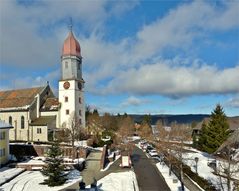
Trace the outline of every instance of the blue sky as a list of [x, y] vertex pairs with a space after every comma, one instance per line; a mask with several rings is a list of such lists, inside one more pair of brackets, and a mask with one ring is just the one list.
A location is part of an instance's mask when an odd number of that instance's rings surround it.
[[100, 112], [123, 113], [179, 114], [196, 113], [210, 113], [218, 102], [222, 104], [227, 115], [232, 116], [239, 115], [239, 2], [235, 0], [229, 1], [165, 1], [161, 0], [147, 1], [109, 1], [105, 0], [99, 1], [95, 0], [83, 1], [72, 0], [50, 1], [21, 0], [17, 1], [10, 1], [2, 0], [0, 10], [0, 90], [12, 89], [39, 86], [45, 85], [48, 80], [57, 97], [58, 82], [60, 75], [60, 59], [63, 42], [67, 35], [69, 19], [72, 16], [74, 33], [81, 45], [83, 60], [83, 77], [86, 81], [85, 88], [85, 102], [93, 108], [97, 108]]

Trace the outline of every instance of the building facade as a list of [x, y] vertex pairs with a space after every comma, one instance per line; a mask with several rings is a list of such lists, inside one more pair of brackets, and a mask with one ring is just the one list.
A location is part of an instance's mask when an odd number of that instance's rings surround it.
[[61, 57], [61, 65], [62, 73], [61, 78], [59, 81], [59, 98], [55, 97], [48, 83], [43, 87], [39, 87], [22, 89], [5, 91], [0, 91], [0, 119], [12, 125], [14, 128], [10, 130], [9, 134], [10, 140], [15, 141], [38, 142], [46, 142], [53, 139], [54, 131], [58, 128], [68, 128], [69, 120], [74, 118], [81, 127], [85, 127], [85, 109], [83, 88], [85, 83], [82, 77], [82, 61], [80, 44], [79, 43], [74, 36], [72, 31], [70, 29], [68, 36], [64, 42]]
[[0, 167], [8, 162], [9, 158], [9, 129], [14, 128], [11, 125], [4, 122], [0, 120]]

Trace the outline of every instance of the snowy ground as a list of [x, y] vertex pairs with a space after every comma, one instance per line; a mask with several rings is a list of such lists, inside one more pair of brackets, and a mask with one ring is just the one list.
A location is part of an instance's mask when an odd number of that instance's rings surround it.
[[[210, 162], [214, 160], [208, 153], [205, 153], [192, 148], [186, 148], [188, 149], [192, 151], [193, 152], [184, 153], [183, 155], [184, 163], [188, 165], [194, 173], [195, 171], [196, 173], [196, 166], [195, 157], [198, 157], [199, 161], [198, 159], [197, 167], [199, 176], [200, 176], [209, 181], [215, 186], [220, 189], [220, 181], [219, 177], [212, 173], [215, 171], [210, 167], [208, 166], [208, 162]], [[224, 162], [217, 159], [217, 167], [220, 164], [226, 163]], [[239, 179], [239, 172], [234, 175], [234, 178]], [[233, 167], [239, 169], [239, 164]], [[226, 191], [226, 186], [224, 183], [224, 188]], [[222, 179], [223, 182], [225, 182], [225, 179]]]
[[46, 185], [39, 184], [43, 182], [46, 177], [43, 176], [40, 171], [27, 171], [18, 176], [8, 183], [4, 184], [0, 189], [2, 189], [5, 191], [50, 191], [57, 191], [66, 188], [75, 183], [81, 180], [80, 173], [80, 172], [76, 170], [72, 170], [68, 175], [68, 179], [69, 178], [65, 184], [61, 186], [51, 187], [49, 187]]
[[24, 169], [22, 168], [12, 168], [4, 167], [0, 169], [0, 184], [2, 184], [7, 181], [9, 180], [18, 174], [24, 171]]
[[[182, 190], [180, 181], [178, 179], [176, 175], [172, 172], [170, 177], [169, 175], [169, 170], [168, 166], [164, 163], [163, 162], [161, 163], [157, 163], [156, 165], [158, 169], [164, 178], [169, 187], [172, 191], [180, 191]], [[190, 191], [186, 188], [185, 186], [185, 191]], [[172, 182], [175, 181], [176, 181], [176, 183]]]
[[97, 187], [99, 190], [110, 191], [139, 191], [137, 180], [134, 172], [132, 171], [126, 171], [128, 172], [111, 173], [98, 181], [97, 183]]

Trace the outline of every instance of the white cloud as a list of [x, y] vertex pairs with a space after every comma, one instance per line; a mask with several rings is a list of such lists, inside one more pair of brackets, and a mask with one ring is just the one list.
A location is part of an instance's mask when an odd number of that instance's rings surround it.
[[125, 101], [122, 102], [121, 106], [124, 106], [122, 107], [127, 106], [138, 106], [143, 104], [148, 103], [148, 100], [138, 98], [134, 96], [132, 96], [128, 97]]
[[170, 47], [184, 49], [188, 50], [191, 46], [194, 40], [199, 38], [205, 40], [206, 36], [205, 33], [209, 31], [220, 30], [227, 30], [235, 28], [239, 26], [239, 20], [238, 16], [239, 8], [239, 3], [235, 1], [231, 1], [231, 2], [224, 5], [224, 9], [220, 9], [209, 4], [203, 1], [194, 1], [194, 2], [185, 4], [180, 6], [175, 9], [171, 10], [165, 17], [159, 18], [155, 21], [149, 25], [145, 25], [137, 34], [137, 43], [135, 47], [134, 53], [135, 58], [141, 59], [145, 57], [149, 57], [157, 53], [164, 48]]
[[21, 77], [15, 76], [18, 74], [12, 74], [14, 73], [8, 74], [8, 79], [12, 79], [10, 83], [12, 83], [7, 85], [9, 86], [3, 86], [0, 82], [0, 89], [2, 90], [15, 89], [28, 88], [35, 87], [44, 86], [47, 84], [47, 80], [49, 82], [52, 89], [56, 97], [58, 94], [58, 92], [56, 88], [50, 83], [53, 82], [57, 82], [60, 77], [60, 70], [58, 69], [56, 70], [51, 72], [44, 75], [34, 76], [36, 77], [29, 76]]
[[144, 65], [137, 69], [133, 68], [127, 71], [121, 72], [111, 81], [106, 89], [106, 93], [117, 93], [128, 92], [136, 94], [159, 94], [166, 95], [172, 97], [178, 97], [194, 95], [199, 94], [215, 94], [234, 93], [239, 92], [238, 82], [239, 80], [239, 66], [222, 70], [217, 69], [215, 66], [205, 65], [188, 67], [180, 64], [176, 65], [169, 64], [170, 60], [162, 61], [155, 64], [148, 65]]
[[226, 104], [226, 106], [237, 108], [239, 108], [239, 95], [238, 95], [234, 97], [229, 100]]

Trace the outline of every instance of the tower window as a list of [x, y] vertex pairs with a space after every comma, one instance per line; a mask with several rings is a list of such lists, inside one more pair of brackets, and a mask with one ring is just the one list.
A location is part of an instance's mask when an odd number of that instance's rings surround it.
[[65, 62], [65, 68], [68, 68], [68, 62]]
[[41, 128], [37, 128], [37, 134], [41, 134], [42, 133], [42, 129]]
[[65, 102], [68, 102], [68, 97], [66, 96], [65, 98]]
[[25, 124], [24, 116], [21, 116], [21, 129], [24, 129], [25, 125], [24, 122]]
[[79, 124], [81, 125], [82, 124], [82, 120], [80, 118], [79, 120]]
[[69, 109], [66, 110], [66, 115], [69, 115]]
[[79, 99], [79, 103], [82, 103], [81, 98], [80, 96]]
[[79, 116], [83, 115], [82, 114], [81, 110], [79, 110]]
[[9, 124], [12, 125], [12, 118], [13, 117], [9, 116]]

